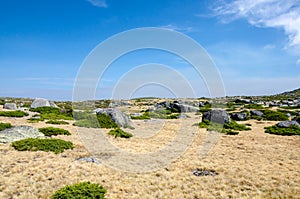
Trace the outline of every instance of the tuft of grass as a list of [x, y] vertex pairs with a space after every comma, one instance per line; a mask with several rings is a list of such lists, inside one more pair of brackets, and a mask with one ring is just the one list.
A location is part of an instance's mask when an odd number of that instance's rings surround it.
[[115, 136], [115, 138], [118, 137], [125, 138], [129, 138], [133, 136], [131, 133], [126, 132], [119, 128], [117, 128], [112, 130], [111, 130], [107, 133], [110, 135]]
[[253, 109], [260, 110], [265, 108], [260, 104], [247, 104], [243, 107], [249, 109]]
[[225, 123], [224, 126], [225, 129], [235, 130], [242, 131], [247, 131], [252, 129], [243, 124], [239, 124], [233, 120], [229, 123]]
[[99, 123], [100, 128], [117, 128], [118, 126], [108, 115], [104, 114], [97, 114], [97, 118]]
[[45, 123], [50, 124], [62, 125], [66, 125], [70, 123], [60, 120], [50, 120]]
[[74, 123], [73, 125], [75, 126], [89, 128], [100, 128], [100, 126], [98, 120], [94, 119], [94, 120], [83, 119], [75, 122]]
[[48, 127], [44, 128], [39, 128], [39, 131], [43, 133], [46, 136], [50, 136], [55, 135], [53, 136], [60, 135], [70, 135], [72, 134], [68, 131], [64, 129], [51, 127]]
[[9, 123], [1, 123], [0, 121], [0, 131], [4, 130], [8, 128], [11, 128], [13, 126]]
[[0, 111], [0, 116], [9, 117], [21, 117], [28, 116], [29, 114], [25, 112], [18, 110], [14, 111]]
[[107, 191], [106, 189], [98, 184], [94, 183], [86, 182], [82, 182], [80, 183], [75, 184], [71, 185], [68, 185], [56, 191], [51, 197], [51, 199], [69, 199], [73, 198], [88, 199], [105, 199], [105, 195]]
[[265, 127], [265, 133], [273, 134], [278, 135], [287, 136], [296, 135], [300, 135], [300, 129], [299, 127], [295, 125], [291, 125], [290, 127], [286, 128], [281, 128], [276, 125], [272, 125], [274, 126]]
[[48, 152], [51, 151], [55, 153], [56, 154], [64, 152], [65, 149], [73, 149], [73, 143], [68, 141], [66, 141], [59, 139], [49, 139], [31, 138], [27, 138], [29, 139], [25, 139], [17, 141], [11, 143], [11, 146], [15, 148], [16, 150], [21, 151], [44, 151]]

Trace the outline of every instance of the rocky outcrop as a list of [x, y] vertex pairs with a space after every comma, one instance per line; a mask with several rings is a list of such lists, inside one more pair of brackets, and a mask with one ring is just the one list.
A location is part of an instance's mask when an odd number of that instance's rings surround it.
[[263, 112], [256, 110], [251, 110], [250, 112], [251, 116], [257, 116], [261, 117], [263, 114]]
[[300, 124], [296, 121], [281, 121], [283, 122], [279, 122], [277, 125], [278, 127], [283, 128], [289, 128], [291, 126], [296, 126], [300, 127]]
[[231, 119], [230, 121], [230, 117], [229, 115], [226, 111], [222, 110], [211, 110], [209, 111], [204, 113], [202, 118], [202, 122], [203, 121], [207, 120], [211, 122], [224, 124], [225, 123], [230, 123]]
[[232, 119], [238, 121], [242, 121], [247, 119], [247, 114], [245, 113], [233, 113], [231, 116]]
[[28, 126], [14, 126], [16, 127], [9, 128], [2, 131], [0, 131], [0, 143], [9, 143], [23, 139], [30, 138], [40, 138], [45, 137], [43, 133], [39, 132], [39, 130], [35, 128]]
[[40, 98], [38, 98], [34, 100], [31, 105], [30, 108], [46, 107], [52, 107], [57, 108], [57, 105], [52, 101], [50, 101], [46, 99]]
[[15, 103], [5, 103], [3, 106], [4, 109], [13, 110], [17, 110], [17, 107]]
[[100, 163], [96, 158], [92, 157], [84, 157], [76, 159], [76, 161], [80, 161], [89, 162], [97, 164], [101, 164]]
[[116, 109], [112, 108], [107, 108], [103, 109], [99, 108], [93, 111], [97, 114], [105, 114], [109, 116], [115, 123], [122, 127], [129, 127], [133, 125], [131, 120], [130, 120], [126, 114]]
[[176, 111], [183, 113], [192, 112], [196, 112], [200, 109], [199, 108], [188, 104], [186, 104], [181, 101], [175, 101], [173, 102], [162, 102], [155, 105], [155, 108], [160, 109], [165, 108], [171, 110], [178, 110]]

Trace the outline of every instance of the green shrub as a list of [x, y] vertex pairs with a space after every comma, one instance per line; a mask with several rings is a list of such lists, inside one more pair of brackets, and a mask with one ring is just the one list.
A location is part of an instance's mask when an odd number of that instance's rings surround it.
[[233, 120], [229, 123], [224, 123], [224, 125], [217, 123], [213, 123], [207, 120], [203, 120], [205, 121], [201, 122], [198, 124], [199, 128], [207, 128], [208, 131], [215, 131], [232, 135], [237, 133], [231, 130], [243, 131], [247, 130], [251, 130], [252, 129], [243, 124], [239, 124]]
[[252, 129], [243, 124], [239, 124], [233, 120], [232, 119], [230, 123], [225, 123], [224, 126], [225, 129], [229, 129], [233, 130], [244, 131], [250, 130]]
[[25, 112], [18, 110], [14, 111], [0, 111], [0, 116], [11, 117], [21, 117], [28, 116], [29, 114]]
[[56, 191], [51, 197], [51, 199], [70, 199], [74, 198], [83, 199], [105, 199], [106, 189], [98, 184], [87, 182], [83, 182], [75, 184], [71, 185], [68, 185]]
[[266, 127], [265, 128], [265, 133], [280, 135], [287, 136], [296, 135], [300, 135], [300, 128], [298, 126], [294, 125], [292, 125], [288, 128], [281, 128], [276, 125], [272, 125], [274, 126]]
[[59, 139], [52, 139], [54, 138], [49, 139], [31, 138], [27, 138], [29, 139], [25, 139], [17, 141], [11, 143], [12, 147], [19, 151], [44, 151], [48, 152], [51, 151], [55, 153], [56, 154], [61, 153], [66, 149], [73, 149], [73, 143], [68, 141], [66, 141]]
[[131, 119], [136, 120], [147, 120], [151, 119], [149, 115], [150, 114], [146, 114], [144, 113], [143, 115], [139, 116], [131, 116]]
[[249, 109], [257, 109], [255, 110], [259, 109], [263, 109], [263, 106], [260, 104], [247, 104], [243, 107]]
[[0, 131], [4, 130], [8, 128], [11, 128], [13, 126], [9, 123], [1, 123], [0, 121]]
[[116, 137], [127, 138], [133, 137], [132, 136], [132, 134], [124, 131], [122, 129], [118, 128], [116, 129], [110, 130], [108, 134]]
[[39, 107], [37, 108], [31, 108], [30, 111], [35, 112], [36, 112], [40, 113], [41, 119], [42, 120], [48, 119], [49, 120], [73, 120], [72, 112], [61, 110], [59, 108], [51, 107]]
[[98, 114], [96, 115], [91, 113], [83, 112], [77, 112], [74, 116], [74, 118], [78, 120], [72, 125], [76, 126], [90, 128], [117, 128], [118, 126], [108, 115], [104, 114]]
[[60, 125], [65, 125], [70, 123], [60, 120], [50, 120], [45, 123], [49, 124], [53, 124]]
[[92, 120], [87, 119], [83, 119], [75, 122], [74, 123], [73, 125], [75, 126], [89, 128], [100, 128], [100, 126], [98, 121], [96, 118]]
[[72, 134], [68, 131], [64, 129], [51, 127], [48, 127], [44, 128], [39, 128], [39, 131], [43, 133], [46, 136], [50, 136], [55, 135], [53, 136], [60, 135], [70, 135]]
[[104, 114], [97, 114], [97, 118], [99, 123], [100, 128], [117, 128], [118, 126], [108, 115]]
[[284, 113], [276, 111], [270, 110], [264, 110], [262, 111], [263, 113], [262, 117], [264, 120], [277, 121], [284, 121], [289, 119], [289, 117]]

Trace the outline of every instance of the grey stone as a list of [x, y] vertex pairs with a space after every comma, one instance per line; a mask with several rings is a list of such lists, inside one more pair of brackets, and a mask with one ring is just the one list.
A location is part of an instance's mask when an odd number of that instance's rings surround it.
[[35, 99], [32, 103], [30, 107], [32, 108], [45, 107], [53, 107], [57, 108], [57, 105], [53, 102], [50, 101], [46, 99], [40, 98], [36, 98], [38, 99]]
[[76, 159], [76, 161], [82, 161], [89, 162], [97, 164], [101, 164], [100, 163], [96, 158], [92, 157], [84, 157]]
[[105, 114], [109, 116], [110, 116], [111, 119], [120, 126], [123, 127], [129, 127], [133, 125], [131, 120], [130, 120], [126, 114], [116, 109], [112, 108], [108, 108], [102, 109], [99, 108], [93, 111], [97, 113], [98, 114]]
[[224, 123], [230, 123], [231, 120], [230, 119], [229, 115], [226, 111], [222, 110], [211, 110], [209, 111], [204, 113], [202, 119], [202, 121], [207, 120], [215, 123], [219, 123], [223, 124]]
[[9, 128], [2, 131], [0, 131], [0, 143], [8, 143], [16, 141], [23, 139], [30, 138], [43, 138], [45, 137], [43, 133], [39, 132], [39, 130], [35, 128], [28, 126], [14, 126], [16, 127]]
[[256, 110], [252, 110], [250, 111], [251, 115], [256, 116], [257, 116], [261, 117], [263, 114], [263, 112]]
[[178, 110], [178, 111], [183, 113], [190, 112], [197, 112], [199, 109], [196, 107], [190, 105], [175, 103], [171, 105], [173, 109], [174, 108]]
[[237, 121], [241, 121], [246, 120], [247, 116], [247, 114], [245, 113], [233, 113], [231, 116], [232, 119]]
[[4, 109], [15, 110], [17, 110], [17, 107], [15, 103], [5, 103], [3, 106]]
[[300, 127], [300, 124], [296, 121], [281, 121], [283, 122], [279, 122], [277, 125], [278, 127], [283, 128], [287, 128], [293, 125]]
[[243, 103], [248, 104], [252, 102], [248, 99], [237, 99], [236, 98], [235, 103]]
[[212, 170], [210, 170], [196, 169], [192, 171], [192, 174], [196, 176], [214, 176], [218, 175], [218, 173]]

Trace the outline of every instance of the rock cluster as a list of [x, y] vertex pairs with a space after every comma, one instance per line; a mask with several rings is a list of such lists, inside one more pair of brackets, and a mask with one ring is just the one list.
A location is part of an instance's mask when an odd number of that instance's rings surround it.
[[155, 105], [155, 109], [159, 109], [163, 108], [170, 109], [170, 110], [174, 109], [179, 110], [177, 111], [183, 113], [192, 112], [196, 112], [200, 109], [199, 108], [188, 104], [186, 104], [181, 101], [175, 101], [173, 102], [162, 102]]

